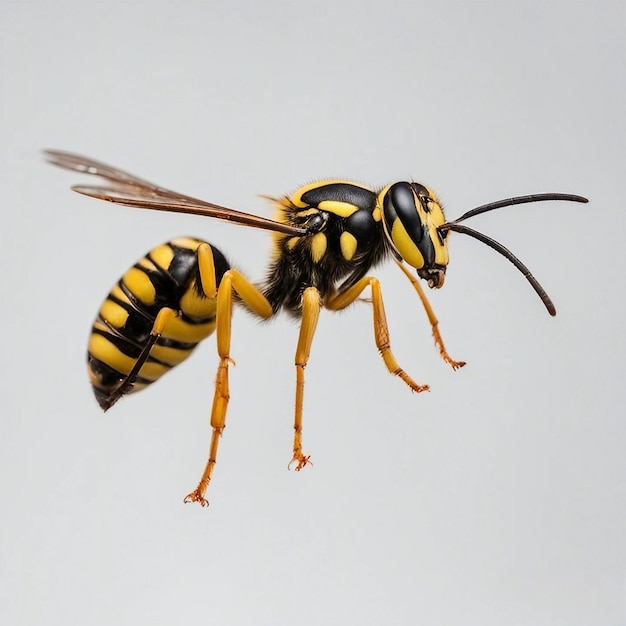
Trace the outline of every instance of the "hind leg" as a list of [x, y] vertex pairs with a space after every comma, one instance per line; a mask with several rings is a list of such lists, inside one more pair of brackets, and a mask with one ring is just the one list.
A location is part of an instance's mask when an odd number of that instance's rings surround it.
[[185, 497], [184, 502], [199, 502], [203, 507], [208, 505], [205, 495], [215, 466], [219, 441], [225, 426], [226, 413], [230, 396], [228, 374], [229, 364], [233, 362], [230, 356], [231, 339], [232, 299], [233, 290], [237, 293], [245, 305], [254, 313], [264, 318], [270, 317], [273, 313], [270, 304], [263, 295], [248, 279], [235, 269], [230, 269], [223, 276], [217, 291], [216, 333], [218, 353], [220, 360], [217, 371], [214, 395], [211, 413], [211, 422], [212, 432], [208, 460], [204, 471], [196, 489]]

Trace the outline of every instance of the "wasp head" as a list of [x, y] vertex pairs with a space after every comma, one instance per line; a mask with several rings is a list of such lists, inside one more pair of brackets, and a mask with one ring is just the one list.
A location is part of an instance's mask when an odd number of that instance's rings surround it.
[[384, 230], [387, 239], [393, 249], [403, 260], [416, 269], [420, 278], [428, 281], [430, 288], [440, 288], [444, 282], [446, 269], [449, 259], [445, 235], [438, 228], [446, 222], [440, 202], [432, 190], [418, 183], [397, 182], [384, 189], [379, 196], [379, 206], [381, 210]]

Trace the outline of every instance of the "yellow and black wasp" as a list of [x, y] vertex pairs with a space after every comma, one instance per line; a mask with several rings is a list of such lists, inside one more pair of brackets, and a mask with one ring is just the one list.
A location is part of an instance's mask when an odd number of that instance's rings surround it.
[[175, 239], [153, 249], [124, 274], [105, 299], [94, 322], [88, 348], [88, 373], [98, 402], [105, 411], [124, 395], [148, 386], [190, 355], [200, 341], [216, 331], [219, 360], [211, 416], [212, 433], [208, 461], [197, 488], [184, 499], [207, 505], [205, 495], [215, 465], [219, 440], [224, 428], [229, 395], [229, 373], [232, 306], [238, 302], [259, 318], [267, 319], [283, 309], [301, 321], [295, 358], [296, 394], [292, 464], [300, 471], [310, 460], [302, 451], [302, 419], [305, 370], [321, 308], [339, 311], [354, 303], [369, 286], [371, 293], [375, 343], [389, 372], [401, 378], [414, 392], [426, 391], [429, 386], [416, 383], [399, 365], [391, 350], [380, 282], [369, 274], [370, 269], [391, 257], [416, 289], [431, 325], [434, 339], [442, 358], [456, 370], [466, 363], [450, 358], [439, 332], [437, 319], [420, 284], [407, 265], [432, 288], [442, 287], [448, 262], [447, 234], [452, 231], [466, 234], [490, 246], [514, 264], [528, 280], [551, 315], [557, 314], [553, 302], [525, 265], [502, 244], [460, 223], [484, 212], [518, 204], [552, 200], [587, 202], [586, 198], [570, 194], [550, 193], [514, 197], [478, 207], [447, 223], [440, 201], [432, 189], [416, 182], [397, 182], [376, 190], [348, 181], [334, 179], [311, 183], [282, 198], [269, 198], [277, 208], [275, 220], [240, 212], [168, 190], [93, 159], [53, 149], [45, 152], [48, 162], [64, 168], [101, 177], [110, 184], [102, 186], [73, 186], [78, 193], [124, 205], [207, 216], [272, 231], [273, 249], [266, 280], [258, 285], [230, 266], [223, 254], [212, 244], [190, 237]]

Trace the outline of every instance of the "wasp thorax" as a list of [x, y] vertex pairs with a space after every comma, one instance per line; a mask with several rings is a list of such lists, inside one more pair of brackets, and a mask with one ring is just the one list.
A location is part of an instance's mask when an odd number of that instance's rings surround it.
[[418, 183], [400, 182], [391, 185], [382, 191], [379, 197], [379, 202], [382, 209], [384, 231], [388, 240], [403, 260], [418, 270], [418, 275], [428, 281], [431, 287], [440, 287], [443, 283], [445, 271], [448, 261], [448, 254], [445, 240], [437, 230], [446, 221], [440, 204], [433, 191]]

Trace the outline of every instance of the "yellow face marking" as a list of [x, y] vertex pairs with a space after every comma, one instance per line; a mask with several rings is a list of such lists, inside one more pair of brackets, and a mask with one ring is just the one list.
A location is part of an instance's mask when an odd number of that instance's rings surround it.
[[429, 197], [432, 199], [437, 206], [438, 209], [441, 213], [442, 220], [442, 224], [445, 220], [443, 217], [443, 210], [441, 207], [441, 203], [435, 191], [431, 188], [427, 186], [425, 186], [428, 192]]
[[432, 201], [428, 203], [429, 213], [424, 212], [419, 202], [416, 203], [422, 222], [427, 224], [429, 236], [432, 242], [435, 252], [435, 263], [443, 266], [447, 266], [449, 261], [447, 245], [441, 242], [437, 229], [440, 226], [445, 223], [445, 217], [440, 203], [436, 195], [432, 189], [427, 188], [430, 197]]
[[144, 272], [138, 269], [133, 267], [126, 272], [123, 277], [122, 280], [124, 284], [134, 296], [144, 304], [149, 305], [154, 304], [156, 297], [156, 292], [154, 286]]
[[330, 200], [324, 200], [319, 203], [318, 207], [320, 210], [329, 212], [340, 217], [347, 218], [357, 211], [359, 207], [353, 204], [345, 202]]
[[125, 325], [128, 318], [128, 311], [115, 302], [107, 298], [102, 305], [99, 312], [102, 319], [116, 328], [119, 329]]
[[412, 266], [418, 269], [424, 267], [424, 259], [418, 248], [409, 236], [400, 219], [396, 219], [392, 227], [391, 234], [391, 239], [394, 245], [404, 260]]
[[327, 248], [327, 239], [325, 233], [318, 233], [311, 238], [311, 253], [313, 261], [317, 263], [321, 260], [325, 253]]
[[446, 243], [441, 243], [437, 228], [433, 223], [429, 222], [428, 227], [429, 233], [435, 252], [435, 263], [444, 267], [448, 265], [449, 260], [448, 249]]
[[380, 208], [376, 206], [372, 214], [373, 219], [377, 222], [380, 222], [382, 218], [382, 214]]
[[170, 246], [166, 245], [162, 245], [153, 249], [150, 253], [150, 255], [153, 260], [155, 264], [164, 269], [168, 269], [174, 257], [174, 251]]
[[348, 261], [352, 259], [356, 251], [357, 247], [357, 240], [354, 235], [344, 230], [340, 237], [340, 246], [343, 257]]
[[[433, 192], [429, 190], [429, 193], [432, 200], [428, 203], [428, 207], [430, 211], [427, 218], [429, 223], [436, 227], [442, 226], [445, 222], [445, 217], [440, 203], [436, 196]], [[417, 206], [421, 206], [421, 204]]]

